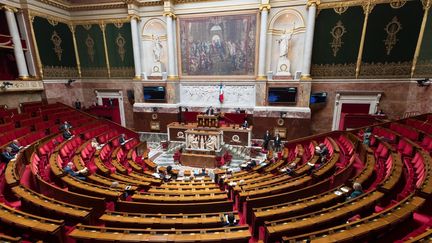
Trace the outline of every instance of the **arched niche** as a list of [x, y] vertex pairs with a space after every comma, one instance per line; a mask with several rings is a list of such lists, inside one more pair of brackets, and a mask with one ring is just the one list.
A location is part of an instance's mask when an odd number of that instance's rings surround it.
[[283, 35], [285, 30], [287, 32], [292, 32], [292, 36], [289, 42], [288, 57], [291, 65], [289, 70], [294, 78], [296, 72], [301, 70], [303, 55], [305, 31], [305, 23], [303, 15], [296, 9], [292, 8], [288, 8], [279, 11], [271, 18], [268, 25], [267, 40], [267, 70], [273, 72], [273, 75], [277, 75], [280, 51], [279, 42]]
[[142, 45], [144, 52], [144, 72], [150, 77], [153, 71], [155, 64], [155, 58], [154, 51], [156, 38], [160, 38], [160, 43], [162, 47], [160, 48], [160, 52], [161, 72], [166, 72], [166, 69], [168, 62], [167, 35], [166, 34], [166, 23], [162, 20], [158, 18], [151, 18], [144, 22], [141, 33], [142, 33], [141, 37]]

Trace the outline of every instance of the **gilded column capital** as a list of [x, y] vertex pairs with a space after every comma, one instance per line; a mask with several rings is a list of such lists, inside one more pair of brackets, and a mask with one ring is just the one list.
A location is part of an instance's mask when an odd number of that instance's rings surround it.
[[4, 5], [0, 7], [6, 11], [13, 12], [14, 13], [18, 12], [18, 9], [10, 6], [9, 6]]
[[271, 9], [271, 5], [269, 4], [260, 4], [259, 9], [261, 12], [264, 8], [265, 9], [268, 11]]
[[428, 11], [432, 6], [432, 0], [422, 0], [423, 7], [425, 11]]
[[317, 6], [321, 4], [321, 0], [308, 0], [307, 3], [307, 7], [309, 7], [313, 5]]
[[76, 27], [74, 24], [68, 24], [68, 26], [71, 32], [74, 33], [75, 33]]
[[129, 20], [136, 19], [134, 20], [140, 21], [140, 16], [139, 16], [135, 14], [129, 14], [128, 17]]
[[174, 13], [170, 12], [164, 12], [163, 15], [164, 16], [170, 17], [174, 19], [178, 18], [177, 17]]
[[366, 1], [368, 2], [364, 2], [362, 5], [363, 10], [365, 15], [369, 15], [372, 11], [375, 6], [374, 2], [373, 4], [372, 1]]

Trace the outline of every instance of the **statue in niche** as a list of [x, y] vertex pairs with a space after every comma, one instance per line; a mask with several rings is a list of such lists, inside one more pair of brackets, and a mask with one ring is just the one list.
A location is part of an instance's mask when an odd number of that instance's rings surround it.
[[192, 149], [197, 149], [199, 148], [198, 139], [195, 135], [191, 134], [188, 135], [188, 139], [189, 147]]
[[154, 64], [152, 68], [152, 71], [151, 76], [162, 76], [161, 64], [160, 59], [161, 61], [162, 44], [159, 35], [153, 35], [152, 38], [153, 46]]
[[278, 66], [276, 75], [285, 76], [291, 76], [290, 69], [290, 61], [288, 57], [289, 51], [289, 44], [295, 29], [295, 23], [294, 23], [291, 31], [287, 29], [283, 30], [283, 33], [280, 39], [277, 40], [277, 41], [279, 45], [279, 53]]
[[153, 47], [154, 61], [156, 62], [160, 62], [161, 53], [162, 49], [162, 46], [161, 41], [159, 35], [155, 35], [154, 37], [153, 35]]

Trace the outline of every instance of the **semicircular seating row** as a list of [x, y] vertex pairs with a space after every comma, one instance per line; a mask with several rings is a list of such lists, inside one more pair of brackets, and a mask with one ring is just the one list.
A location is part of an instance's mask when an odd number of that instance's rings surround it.
[[[337, 131], [290, 141], [276, 159], [243, 171], [232, 173], [216, 169], [214, 182], [210, 177], [197, 178], [190, 181], [176, 181], [164, 182], [152, 176], [157, 166], [144, 155], [139, 157], [137, 151], [145, 146], [136, 133], [109, 121], [99, 119], [59, 103], [47, 105], [35, 104], [20, 107], [23, 112], [5, 109], [0, 120], [1, 146], [5, 147], [15, 138], [26, 147], [2, 169], [0, 213], [0, 241], [30, 242], [36, 240], [51, 242], [135, 242], [139, 241], [154, 242], [298, 242], [306, 240], [314, 242], [391, 241], [414, 241], [431, 239], [432, 151], [432, 115], [427, 114], [396, 121], [381, 123], [372, 127], [371, 146], [362, 144], [362, 129], [345, 132]], [[64, 173], [63, 169], [70, 160], [77, 169], [89, 168], [90, 172], [85, 181]], [[65, 120], [70, 121], [74, 138], [65, 141], [58, 131], [59, 123]], [[315, 147], [322, 142], [329, 148], [329, 155], [321, 164], [319, 156], [315, 155]], [[362, 184], [363, 192], [359, 197], [347, 199], [354, 181]], [[226, 226], [223, 216], [231, 212], [235, 217], [238, 225]], [[289, 174], [280, 168], [296, 163], [296, 168]], [[119, 136], [123, 132], [129, 140], [126, 144], [119, 144]], [[129, 185], [135, 194], [126, 196], [123, 189]], [[101, 145], [98, 149], [90, 144], [94, 137]], [[110, 187], [114, 181], [120, 182], [117, 188]]]

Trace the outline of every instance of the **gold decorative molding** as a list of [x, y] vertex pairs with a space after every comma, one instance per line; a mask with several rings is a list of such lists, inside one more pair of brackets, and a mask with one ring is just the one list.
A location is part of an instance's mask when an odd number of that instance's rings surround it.
[[313, 64], [311, 67], [311, 74], [312, 74], [314, 78], [352, 78], [355, 76], [356, 64], [352, 63], [350, 64], [319, 64], [321, 65]]
[[347, 0], [345, 1], [341, 1], [323, 2], [319, 4], [318, 3], [318, 8], [321, 9], [335, 8], [342, 7], [365, 6], [363, 5], [369, 4], [374, 5], [394, 2], [396, 0]]
[[135, 20], [140, 21], [140, 16], [139, 16], [135, 14], [129, 14], [127, 18], [128, 20], [137, 19]]
[[13, 92], [33, 91], [43, 91], [44, 89], [43, 82], [38, 80], [11, 80], [7, 82], [13, 83], [11, 84], [13, 85], [6, 87], [8, 88], [0, 88], [0, 93]]
[[106, 24], [104, 23], [102, 23], [99, 25], [102, 31], [103, 36], [103, 40], [105, 55], [106, 62], [108, 75], [109, 79], [111, 77], [110, 64], [109, 60], [107, 44], [106, 37]]
[[330, 32], [333, 38], [331, 43], [329, 43], [331, 47], [333, 52], [333, 56], [336, 57], [339, 50], [341, 48], [344, 43], [342, 40], [343, 35], [347, 32], [341, 20], [340, 22], [340, 19], [332, 29], [331, 32]]
[[404, 62], [393, 62], [387, 63], [389, 62], [381, 63], [362, 63], [362, 67], [360, 75], [361, 77], [374, 78], [387, 78], [385, 77], [402, 78], [409, 77], [412, 65], [412, 61], [408, 61]]
[[72, 77], [77, 77], [78, 71], [76, 67], [70, 67], [50, 66], [45, 66], [43, 67], [44, 73], [44, 78], [48, 78], [46, 79], [53, 78], [62, 78], [69, 77], [74, 78]]
[[341, 5], [338, 7], [333, 8], [336, 13], [340, 15], [346, 12], [349, 7], [347, 6], [343, 6], [341, 2]]
[[402, 29], [402, 26], [397, 17], [396, 15], [390, 22], [386, 25], [385, 30], [387, 34], [385, 41], [384, 39], [383, 41], [385, 45], [386, 49], [386, 54], [390, 56], [391, 52], [398, 41], [397, 36], [398, 32]]
[[[129, 78], [134, 76], [135, 72], [135, 71], [134, 67], [111, 67], [111, 77], [124, 77]], [[141, 80], [141, 77], [139, 77], [139, 80]]]
[[423, 40], [425, 30], [428, 18], [429, 10], [430, 9], [432, 4], [432, 0], [422, 0], [423, 7], [424, 9], [424, 13], [422, 22], [416, 47], [413, 59], [413, 61], [411, 69], [411, 77], [414, 77], [415, 71], [416, 73], [416, 68]]
[[418, 60], [415, 66], [415, 71], [413, 76], [411, 77], [422, 77], [422, 78], [426, 77], [430, 77], [432, 74], [432, 60]]
[[407, 1], [405, 0], [394, 0], [390, 2], [390, 6], [395, 9], [398, 9], [404, 6]]

